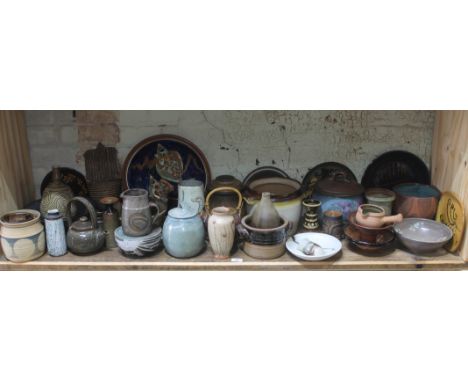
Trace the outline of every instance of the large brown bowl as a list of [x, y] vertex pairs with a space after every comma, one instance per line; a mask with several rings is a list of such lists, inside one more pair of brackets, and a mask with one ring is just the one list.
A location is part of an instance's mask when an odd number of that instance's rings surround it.
[[395, 213], [401, 213], [406, 218], [418, 218], [433, 219], [436, 213], [438, 204], [440, 197], [440, 191], [433, 186], [425, 185], [417, 183], [406, 183], [393, 187], [396, 194], [395, 207]]
[[393, 231], [393, 224], [384, 225], [384, 226], [376, 228], [372, 228], [363, 226], [357, 223], [356, 218], [356, 211], [349, 216], [349, 225], [353, 227], [359, 234], [359, 241], [364, 242], [371, 244], [378, 243], [381, 237], [387, 235], [388, 231]]

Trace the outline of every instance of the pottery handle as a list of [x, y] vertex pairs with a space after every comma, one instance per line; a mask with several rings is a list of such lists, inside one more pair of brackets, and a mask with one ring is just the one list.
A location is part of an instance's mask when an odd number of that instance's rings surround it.
[[382, 217], [382, 220], [383, 224], [394, 223], [401, 223], [403, 220], [403, 216], [400, 212], [399, 214], [391, 216], [388, 216]]
[[86, 199], [87, 198], [76, 196], [78, 197], [74, 197], [68, 202], [66, 212], [66, 217], [69, 222], [70, 226], [72, 222], [71, 211], [71, 207], [74, 202], [79, 202], [84, 205], [88, 212], [92, 226], [93, 230], [97, 228], [97, 215], [95, 210], [91, 203]]
[[158, 219], [160, 215], [160, 211], [159, 207], [155, 202], [151, 201], [149, 203], [150, 208], [155, 208], [157, 212], [154, 214], [152, 214], [152, 225], [154, 225], [156, 224], [156, 220]]
[[226, 186], [224, 187], [220, 187], [216, 188], [209, 192], [207, 196], [206, 195], [205, 207], [206, 211], [210, 214], [210, 208], [209, 203], [211, 196], [220, 191], [230, 191], [236, 193], [238, 198], [238, 203], [236, 207], [234, 208], [239, 212], [241, 208], [243, 203], [243, 199], [242, 195], [239, 190], [233, 187], [230, 187]]

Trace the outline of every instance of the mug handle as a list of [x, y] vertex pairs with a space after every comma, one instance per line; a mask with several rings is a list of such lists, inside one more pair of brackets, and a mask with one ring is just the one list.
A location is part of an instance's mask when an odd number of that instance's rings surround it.
[[150, 201], [149, 203], [150, 209], [153, 208], [155, 208], [157, 212], [154, 214], [152, 214], [152, 225], [155, 225], [156, 221], [160, 215], [160, 210], [158, 205], [154, 202]]

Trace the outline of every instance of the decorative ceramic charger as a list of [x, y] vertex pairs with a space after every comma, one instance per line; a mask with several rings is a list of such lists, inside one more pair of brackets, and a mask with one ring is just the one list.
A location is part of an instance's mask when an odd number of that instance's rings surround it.
[[315, 185], [319, 180], [335, 176], [335, 174], [343, 174], [345, 179], [354, 182], [358, 182], [354, 174], [348, 167], [343, 164], [336, 162], [324, 162], [310, 169], [304, 177], [302, 183], [303, 187], [311, 193], [313, 192]]
[[193, 178], [202, 181], [205, 187], [210, 183], [211, 179], [210, 169], [207, 161], [200, 149], [191, 142], [181, 137], [173, 135], [157, 135], [148, 138], [139, 143], [131, 150], [126, 159], [123, 168], [123, 185], [124, 189], [133, 188], [142, 188], [149, 191], [150, 186], [157, 188], [160, 184], [162, 189], [167, 184], [172, 185], [172, 190], [168, 196], [173, 205], [177, 198], [177, 186], [181, 180]]
[[267, 178], [277, 177], [282, 178], [289, 178], [286, 172], [276, 167], [272, 166], [263, 166], [255, 169], [248, 174], [244, 179], [242, 183], [244, 187], [246, 186], [255, 180]]
[[[60, 167], [60, 171], [62, 176], [62, 182], [69, 186], [75, 196], [88, 197], [88, 188], [86, 179], [83, 174], [76, 170], [71, 168], [64, 167]], [[44, 190], [49, 184], [52, 180], [52, 171], [50, 171], [44, 178], [41, 183], [40, 190], [42, 195]]]
[[428, 168], [422, 160], [414, 154], [404, 151], [390, 151], [376, 158], [367, 168], [362, 178], [361, 184], [366, 188], [380, 188], [393, 189], [394, 186], [404, 183], [411, 183], [430, 184], [430, 174]]
[[453, 234], [452, 240], [444, 247], [451, 252], [455, 252], [460, 246], [463, 235], [465, 224], [464, 210], [463, 206], [454, 194], [450, 192], [444, 192], [442, 195], [438, 205], [436, 216], [437, 221], [445, 224], [452, 230]]

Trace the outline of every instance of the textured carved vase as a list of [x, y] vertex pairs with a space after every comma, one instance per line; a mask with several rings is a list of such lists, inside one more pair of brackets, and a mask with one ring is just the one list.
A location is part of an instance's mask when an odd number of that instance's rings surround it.
[[[42, 217], [45, 218], [49, 210], [57, 209], [62, 216], [66, 216], [68, 202], [74, 197], [73, 193], [70, 187], [61, 181], [61, 175], [59, 167], [53, 167], [52, 174], [52, 180], [50, 184], [44, 189], [40, 206], [40, 209]], [[71, 212], [72, 217], [74, 216], [76, 211], [73, 205]]]

